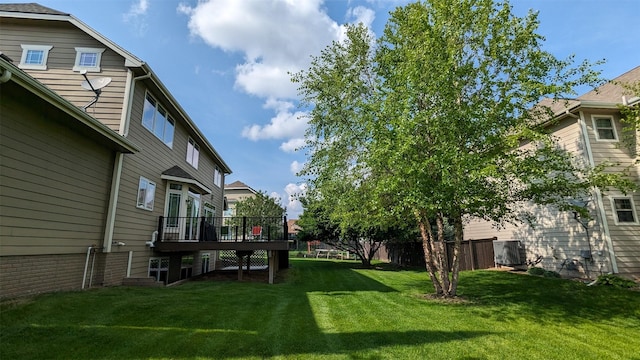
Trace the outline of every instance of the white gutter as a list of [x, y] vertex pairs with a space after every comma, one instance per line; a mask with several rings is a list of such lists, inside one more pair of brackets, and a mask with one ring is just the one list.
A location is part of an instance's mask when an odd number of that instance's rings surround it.
[[[618, 273], [617, 263], [608, 225], [606, 214], [604, 207], [602, 195], [600, 189], [596, 188], [594, 192], [596, 200], [595, 203], [597, 210], [602, 221], [602, 234], [609, 253], [609, 257], [611, 265], [611, 269], [613, 273]], [[580, 116], [579, 120], [587, 154], [590, 166], [595, 168], [595, 163], [590, 143], [588, 131], [584, 117], [584, 113], [580, 111]]]

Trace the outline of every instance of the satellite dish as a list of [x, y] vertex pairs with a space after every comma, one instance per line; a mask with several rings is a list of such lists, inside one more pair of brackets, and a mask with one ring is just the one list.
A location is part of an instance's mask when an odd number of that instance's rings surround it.
[[102, 78], [88, 79], [86, 80], [81, 83], [82, 87], [87, 90], [91, 90], [95, 92], [107, 86], [112, 80], [110, 77], [100, 77]]
[[92, 79], [88, 79], [86, 75], [86, 70], [82, 70], [81, 73], [85, 79], [81, 84], [81, 87], [87, 90], [90, 90], [94, 92], [96, 96], [93, 100], [83, 107], [83, 110], [85, 110], [92, 105], [96, 104], [98, 100], [101, 93], [101, 89], [107, 86], [112, 80], [110, 77], [104, 77]]

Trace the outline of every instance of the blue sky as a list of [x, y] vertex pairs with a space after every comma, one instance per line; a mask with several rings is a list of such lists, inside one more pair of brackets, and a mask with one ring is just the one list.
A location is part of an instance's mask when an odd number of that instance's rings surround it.
[[[391, 10], [407, 1], [379, 0], [132, 0], [90, 1], [86, 0], [32, 0], [42, 5], [71, 14], [149, 64], [224, 159], [233, 171], [225, 183], [239, 180], [254, 188], [280, 197], [290, 218], [297, 218], [301, 211], [299, 203], [290, 197], [304, 190], [305, 184], [294, 174], [305, 161], [304, 153], [294, 151], [302, 139], [306, 125], [297, 106], [295, 86], [290, 83], [288, 73], [307, 68], [310, 58], [332, 41], [340, 38], [344, 24], [363, 21], [379, 36]], [[606, 63], [598, 67], [604, 77], [610, 79], [640, 65], [640, 0], [512, 0], [515, 12], [522, 16], [530, 9], [539, 11], [539, 33], [546, 37], [544, 48], [560, 58], [575, 54], [576, 61], [605, 59]], [[590, 89], [579, 89], [580, 94]]]

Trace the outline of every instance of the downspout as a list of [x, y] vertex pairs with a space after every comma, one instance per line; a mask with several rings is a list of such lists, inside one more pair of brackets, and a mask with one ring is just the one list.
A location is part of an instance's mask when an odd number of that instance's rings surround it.
[[[609, 258], [611, 265], [611, 271], [614, 273], [618, 273], [617, 263], [608, 225], [606, 214], [604, 208], [602, 195], [600, 189], [596, 188], [594, 192], [596, 198], [595, 205], [599, 213], [599, 215], [602, 220], [602, 228], [603, 230], [602, 234], [609, 253]], [[588, 131], [584, 117], [584, 113], [580, 110], [580, 116], [579, 121], [585, 145], [586, 152], [588, 157], [589, 165], [595, 168], [595, 164], [591, 147]]]
[[87, 248], [87, 252], [84, 270], [83, 277], [82, 285], [81, 289], [84, 289], [85, 287], [87, 271], [88, 271], [88, 267], [91, 251], [93, 249], [93, 245]]
[[129, 251], [128, 258], [127, 268], [126, 277], [129, 278], [131, 274], [132, 259], [133, 255], [133, 251]]
[[[104, 252], [110, 253], [113, 240], [113, 236], [115, 225], [116, 209], [118, 201], [120, 185], [121, 180], [124, 155], [123, 153], [118, 152], [115, 159], [110, 197], [107, 215], [104, 238]], [[132, 103], [136, 81], [149, 78], [151, 74], [146, 74], [138, 77], [132, 78], [132, 72], [130, 69], [127, 75], [128, 85], [123, 96], [127, 100], [124, 104], [119, 132], [123, 137], [127, 136], [129, 127]]]

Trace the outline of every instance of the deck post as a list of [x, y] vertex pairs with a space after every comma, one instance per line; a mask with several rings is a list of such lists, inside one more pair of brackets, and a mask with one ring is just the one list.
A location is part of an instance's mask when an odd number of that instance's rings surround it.
[[238, 280], [241, 281], [243, 280], [243, 260], [244, 256], [242, 256], [238, 255]]
[[268, 253], [268, 262], [269, 280], [269, 284], [273, 284], [274, 283], [275, 271], [275, 267], [277, 263], [275, 260], [278, 252], [276, 251], [269, 250]]

